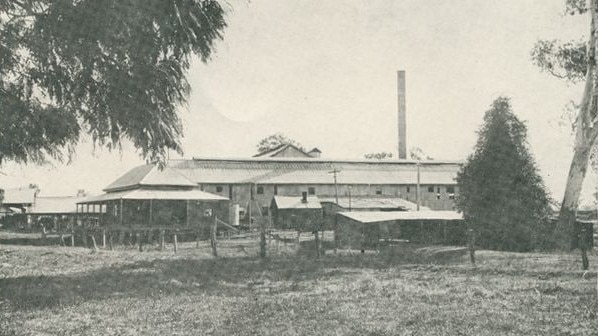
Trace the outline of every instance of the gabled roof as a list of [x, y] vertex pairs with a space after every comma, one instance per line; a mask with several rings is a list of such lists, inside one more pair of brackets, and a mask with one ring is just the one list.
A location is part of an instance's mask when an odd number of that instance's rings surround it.
[[306, 203], [302, 202], [302, 196], [274, 196], [274, 201], [278, 209], [321, 209], [321, 205], [318, 197], [314, 196], [308, 196]]
[[267, 151], [254, 155], [254, 157], [305, 157], [310, 158], [311, 156], [296, 146], [292, 144], [282, 144]]
[[[172, 161], [169, 166], [194, 182], [199, 184], [204, 183], [240, 184], [245, 183], [271, 184], [331, 184], [333, 180], [332, 170], [337, 170], [337, 184], [370, 184], [374, 185], [395, 184], [417, 184], [417, 166], [415, 161], [399, 160], [376, 161], [370, 160], [325, 160], [314, 158], [260, 158], [238, 159], [209, 159], [198, 158], [191, 160]], [[461, 165], [454, 162], [433, 162], [421, 163], [420, 168], [420, 184], [425, 185], [452, 185], [456, 184], [455, 178]]]
[[26, 188], [8, 189], [4, 190], [4, 196], [3, 200], [0, 200], [0, 203], [7, 204], [24, 205], [31, 204], [35, 203], [36, 194], [37, 190], [34, 188], [24, 187]]
[[[333, 183], [333, 170], [337, 171], [337, 184], [390, 185], [394, 184], [413, 185], [417, 184], [417, 165], [415, 161], [405, 160], [325, 160], [317, 158], [275, 158], [260, 158], [228, 159], [216, 158], [196, 158], [192, 160], [172, 160], [164, 170], [160, 170], [154, 165], [146, 165], [134, 168], [104, 189], [109, 192], [131, 189], [143, 186], [163, 186], [191, 188], [201, 184], [246, 184], [250, 183], [263, 184], [295, 184], [312, 185]], [[461, 163], [452, 162], [431, 161], [420, 164], [420, 185], [456, 185], [455, 179]]]
[[308, 152], [309, 153], [315, 152], [319, 153], [323, 153], [316, 147], [313, 148], [313, 149]]
[[142, 186], [160, 186], [183, 187], [195, 187], [197, 184], [188, 179], [176, 170], [169, 167], [166, 167], [161, 171], [156, 164], [149, 164], [134, 168], [105, 188], [104, 191], [108, 192], [129, 189]]

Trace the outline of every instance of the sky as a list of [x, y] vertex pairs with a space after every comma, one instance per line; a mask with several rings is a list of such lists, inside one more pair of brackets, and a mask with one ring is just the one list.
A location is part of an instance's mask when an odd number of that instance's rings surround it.
[[[570, 101], [580, 101], [582, 86], [569, 84], [540, 71], [531, 61], [530, 52], [537, 39], [581, 40], [587, 36], [588, 17], [564, 15], [564, 0], [514, 0], [492, 1], [468, 0], [358, 0], [336, 1], [306, 0], [230, 0], [225, 3], [228, 24], [223, 41], [217, 43], [214, 55], [208, 63], [194, 62], [187, 77], [193, 89], [187, 104], [178, 109], [184, 124], [183, 157], [248, 157], [254, 155], [257, 141], [271, 134], [281, 132], [310, 148], [319, 147], [324, 158], [362, 158], [365, 153], [383, 151], [397, 153], [397, 70], [406, 70], [407, 130], [407, 147], [420, 147], [427, 155], [440, 160], [465, 160], [472, 151], [483, 116], [494, 99], [500, 96], [511, 97], [514, 113], [527, 124], [530, 147], [546, 185], [555, 199], [561, 200], [572, 153], [571, 127], [563, 116]], [[121, 153], [96, 148], [88, 141], [82, 141], [71, 164], [53, 163], [42, 166], [22, 166], [8, 163], [0, 167], [0, 185], [7, 188], [34, 183], [40, 187], [42, 195], [73, 195], [79, 188], [95, 194], [130, 169], [145, 162], [130, 144], [125, 143]], [[596, 176], [588, 176], [585, 195], [595, 189]]]

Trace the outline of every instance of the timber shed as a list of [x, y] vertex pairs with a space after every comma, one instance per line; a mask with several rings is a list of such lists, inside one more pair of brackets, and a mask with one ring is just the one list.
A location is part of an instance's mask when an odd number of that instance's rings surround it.
[[368, 212], [341, 212], [337, 213], [338, 218], [335, 236], [339, 247], [356, 249], [375, 248], [384, 242], [400, 241], [428, 245], [466, 245], [466, 227], [462, 214], [452, 211], [403, 211], [387, 212], [370, 211]]
[[272, 218], [273, 226], [279, 229], [294, 229], [300, 231], [307, 231], [309, 232], [321, 229], [323, 217], [322, 207], [317, 197], [313, 196], [307, 196], [307, 192], [303, 192], [302, 196], [298, 197], [286, 196], [275, 196], [272, 201], [270, 209]]

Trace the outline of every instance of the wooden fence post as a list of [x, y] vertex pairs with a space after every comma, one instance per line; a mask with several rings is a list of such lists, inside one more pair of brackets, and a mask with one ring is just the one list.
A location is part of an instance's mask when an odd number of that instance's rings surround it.
[[109, 250], [113, 250], [113, 233], [111, 230], [109, 233]]
[[475, 234], [473, 229], [468, 229], [468, 245], [470, 256], [470, 260], [473, 265], [475, 265]]
[[160, 233], [160, 250], [163, 250], [164, 248], [165, 232], [165, 230], [161, 230]]
[[75, 245], [75, 233], [74, 226], [71, 230], [71, 247], [74, 247]]
[[85, 248], [88, 248], [87, 238], [87, 234], [88, 232], [86, 227], [84, 227], [82, 231], [82, 236], [83, 244]]
[[61, 246], [66, 246], [66, 244], [64, 240], [64, 235], [63, 230], [64, 229], [60, 228], [60, 242]]
[[104, 228], [102, 231], [102, 248], [106, 248], [106, 231]]
[[216, 257], [218, 256], [217, 251], [217, 242], [216, 238], [217, 232], [217, 216], [214, 216], [214, 220], [211, 227], [210, 238], [211, 236], [211, 242], [212, 254], [215, 258]]
[[95, 232], [92, 232], [91, 237], [94, 251], [95, 250], [97, 250], [97, 246], [95, 238]]
[[589, 266], [588, 255], [587, 257], [586, 236], [586, 232], [585, 225], [586, 224], [582, 223], [581, 224], [580, 236], [578, 240], [582, 256], [582, 264], [583, 270], [588, 270]]
[[445, 219], [443, 222], [443, 241], [444, 245], [448, 245], [447, 236], [447, 222]]
[[316, 252], [316, 258], [320, 259], [320, 247], [319, 232], [317, 227], [315, 227], [315, 231], [313, 233], [315, 237], [315, 242], [314, 240]]
[[265, 258], [266, 256], [266, 226], [265, 222], [262, 218], [260, 221], [260, 258]]
[[174, 252], [177, 253], [178, 249], [178, 243], [177, 232], [176, 230], [173, 237], [174, 243]]
[[144, 233], [142, 230], [142, 232], [137, 234], [137, 240], [139, 247], [139, 252], [142, 252], [143, 250], [143, 239]]
[[196, 232], [196, 248], [199, 248], [200, 246], [200, 228], [198, 225], [198, 228]]

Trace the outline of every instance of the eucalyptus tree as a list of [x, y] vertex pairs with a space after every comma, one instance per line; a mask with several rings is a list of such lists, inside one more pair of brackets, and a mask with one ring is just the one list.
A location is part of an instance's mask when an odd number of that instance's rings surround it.
[[0, 161], [43, 162], [49, 158], [62, 159], [71, 153], [82, 135], [89, 134], [96, 145], [118, 149], [124, 139], [131, 141], [147, 161], [163, 161], [168, 150], [182, 152], [180, 141], [182, 126], [176, 109], [187, 100], [190, 90], [186, 75], [195, 54], [204, 62], [208, 61], [213, 52], [216, 41], [222, 39], [226, 25], [224, 8], [214, 0], [0, 0]]
[[597, 50], [598, 0], [566, 0], [566, 12], [571, 15], [588, 15], [590, 20], [587, 40], [569, 41], [563, 42], [555, 40], [542, 40], [537, 42], [532, 51], [532, 58], [535, 64], [545, 71], [558, 78], [574, 83], [583, 82], [584, 88], [582, 96], [577, 107], [577, 112], [573, 124], [575, 136], [573, 155], [568, 174], [566, 187], [561, 206], [558, 223], [554, 232], [554, 240], [563, 249], [571, 249], [575, 240], [573, 228], [583, 182], [587, 172], [592, 150], [598, 136], [598, 73], [596, 61]]

